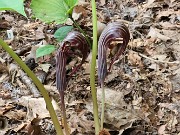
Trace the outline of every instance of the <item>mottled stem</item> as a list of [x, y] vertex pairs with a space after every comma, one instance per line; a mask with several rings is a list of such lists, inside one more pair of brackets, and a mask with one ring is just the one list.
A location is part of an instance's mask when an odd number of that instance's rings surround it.
[[102, 95], [102, 99], [101, 112], [101, 131], [103, 129], [104, 117], [105, 103], [105, 93], [104, 86], [104, 82], [101, 82]]
[[63, 122], [65, 130], [66, 135], [70, 135], [69, 128], [67, 123], [66, 112], [64, 98], [64, 91], [60, 91], [61, 104], [62, 114], [63, 118]]

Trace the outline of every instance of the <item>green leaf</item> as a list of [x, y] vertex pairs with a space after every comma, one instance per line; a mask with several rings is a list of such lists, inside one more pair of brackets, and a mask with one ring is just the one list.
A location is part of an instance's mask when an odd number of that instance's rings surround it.
[[49, 23], [54, 21], [55, 22], [59, 24], [61, 24], [65, 22], [69, 16], [70, 15], [72, 14], [72, 11], [74, 7], [77, 3], [77, 0], [32, 0], [31, 7], [33, 11], [33, 14], [38, 18], [45, 22]]
[[77, 4], [78, 0], [64, 0], [67, 5], [68, 5], [69, 9], [67, 12], [68, 14], [72, 15], [72, 12], [75, 5]]
[[55, 22], [60, 24], [65, 22], [67, 20], [68, 16], [67, 12], [68, 8], [67, 4], [63, 1], [65, 0], [32, 0], [31, 7], [35, 16], [43, 21], [48, 23], [51, 22], [55, 21]]
[[62, 41], [73, 28], [73, 26], [63, 26], [61, 27], [57, 30], [56, 31], [54, 34], [54, 38], [55, 37], [57, 41]]
[[75, 6], [77, 4], [77, 0], [64, 0], [65, 2], [70, 8]]
[[49, 54], [53, 52], [54, 50], [55, 52], [55, 48], [56, 49], [54, 45], [46, 45], [42, 47], [41, 47], [36, 50], [36, 58], [38, 58]]
[[23, 0], [0, 0], [0, 10], [14, 10], [21, 14], [22, 15], [26, 17], [27, 17], [24, 10], [24, 5]]

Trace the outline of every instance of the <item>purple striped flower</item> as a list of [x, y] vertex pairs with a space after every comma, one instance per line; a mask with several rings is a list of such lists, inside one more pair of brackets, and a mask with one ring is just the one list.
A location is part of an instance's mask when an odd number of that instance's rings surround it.
[[98, 77], [99, 83], [105, 82], [104, 81], [107, 74], [107, 65], [106, 56], [107, 50], [109, 47], [112, 57], [112, 61], [111, 59], [110, 65], [108, 69], [110, 72], [112, 64], [114, 63], [125, 50], [130, 38], [130, 34], [128, 28], [123, 23], [119, 22], [112, 22], [114, 23], [109, 23], [105, 28], [101, 34], [98, 43]]
[[58, 90], [60, 91], [64, 91], [66, 88], [67, 83], [66, 74], [66, 65], [67, 59], [68, 57], [77, 56], [82, 57], [80, 64], [73, 68], [69, 76], [70, 77], [78, 70], [85, 61], [89, 53], [90, 48], [85, 38], [81, 33], [76, 31], [71, 31], [63, 41], [57, 53], [56, 58], [56, 85]]

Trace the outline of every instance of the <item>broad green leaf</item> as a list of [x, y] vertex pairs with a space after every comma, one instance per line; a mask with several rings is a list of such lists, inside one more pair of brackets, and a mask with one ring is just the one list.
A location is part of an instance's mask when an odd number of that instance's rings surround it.
[[24, 10], [24, 5], [23, 0], [0, 0], [0, 10], [14, 10], [26, 17], [27, 17]]
[[48, 23], [51, 22], [55, 21], [57, 23], [61, 24], [65, 22], [67, 20], [68, 16], [67, 12], [69, 9], [67, 5], [64, 1], [65, 0], [32, 0], [31, 7], [33, 11], [33, 13], [35, 16], [43, 21]]
[[75, 6], [77, 4], [77, 0], [64, 0], [65, 2], [70, 8]]
[[41, 47], [36, 50], [36, 58], [44, 56], [49, 54], [53, 52], [54, 50], [55, 52], [55, 48], [56, 49], [54, 45], [46, 45], [42, 47]]
[[78, 0], [64, 0], [66, 4], [67, 4], [69, 8], [67, 12], [68, 14], [72, 14], [73, 9], [76, 4], [77, 4]]
[[54, 36], [57, 40], [58, 41], [62, 41], [73, 28], [73, 26], [63, 26], [61, 27], [57, 30], [56, 31], [54, 34]]

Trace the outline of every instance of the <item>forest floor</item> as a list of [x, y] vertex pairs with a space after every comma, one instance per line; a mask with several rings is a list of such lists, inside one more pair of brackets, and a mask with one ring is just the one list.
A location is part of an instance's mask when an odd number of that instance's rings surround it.
[[[106, 102], [104, 127], [112, 135], [180, 135], [180, 62], [180, 0], [174, 0], [97, 0], [98, 31], [99, 35], [107, 23], [117, 21], [123, 21], [128, 27], [131, 35], [131, 39], [125, 53], [116, 61], [107, 77], [105, 81]], [[35, 92], [36, 88], [32, 82], [7, 52], [0, 47], [0, 135], [22, 135], [26, 134], [37, 135], [51, 135], [56, 133], [42, 96]], [[55, 31], [61, 25], [50, 24], [46, 24], [32, 17], [32, 12], [30, 8], [30, 1], [25, 1], [25, 8], [28, 19], [14, 12], [5, 11], [0, 13], [0, 35], [18, 55], [33, 71], [42, 82], [49, 93], [60, 121], [61, 117], [59, 102], [59, 95], [56, 89], [55, 78], [55, 53], [38, 59], [35, 56], [36, 49], [45, 44], [55, 44], [58, 48], [58, 44], [53, 37]], [[90, 88], [90, 69], [91, 53], [83, 65], [73, 77], [69, 81], [66, 91], [65, 100], [68, 122], [72, 135], [94, 135], [94, 126], [92, 108], [92, 102]], [[92, 38], [92, 19], [90, 2], [86, 0], [79, 0], [79, 4], [75, 7], [73, 17], [88, 34]], [[96, 79], [97, 92], [97, 96], [99, 107], [99, 114], [100, 116], [101, 92]], [[81, 59], [75, 58], [68, 63], [67, 69], [71, 69], [73, 65], [78, 63]], [[8, 40], [6, 31], [11, 29], [15, 35], [13, 40]], [[67, 20], [66, 25], [70, 25], [73, 23]]]

